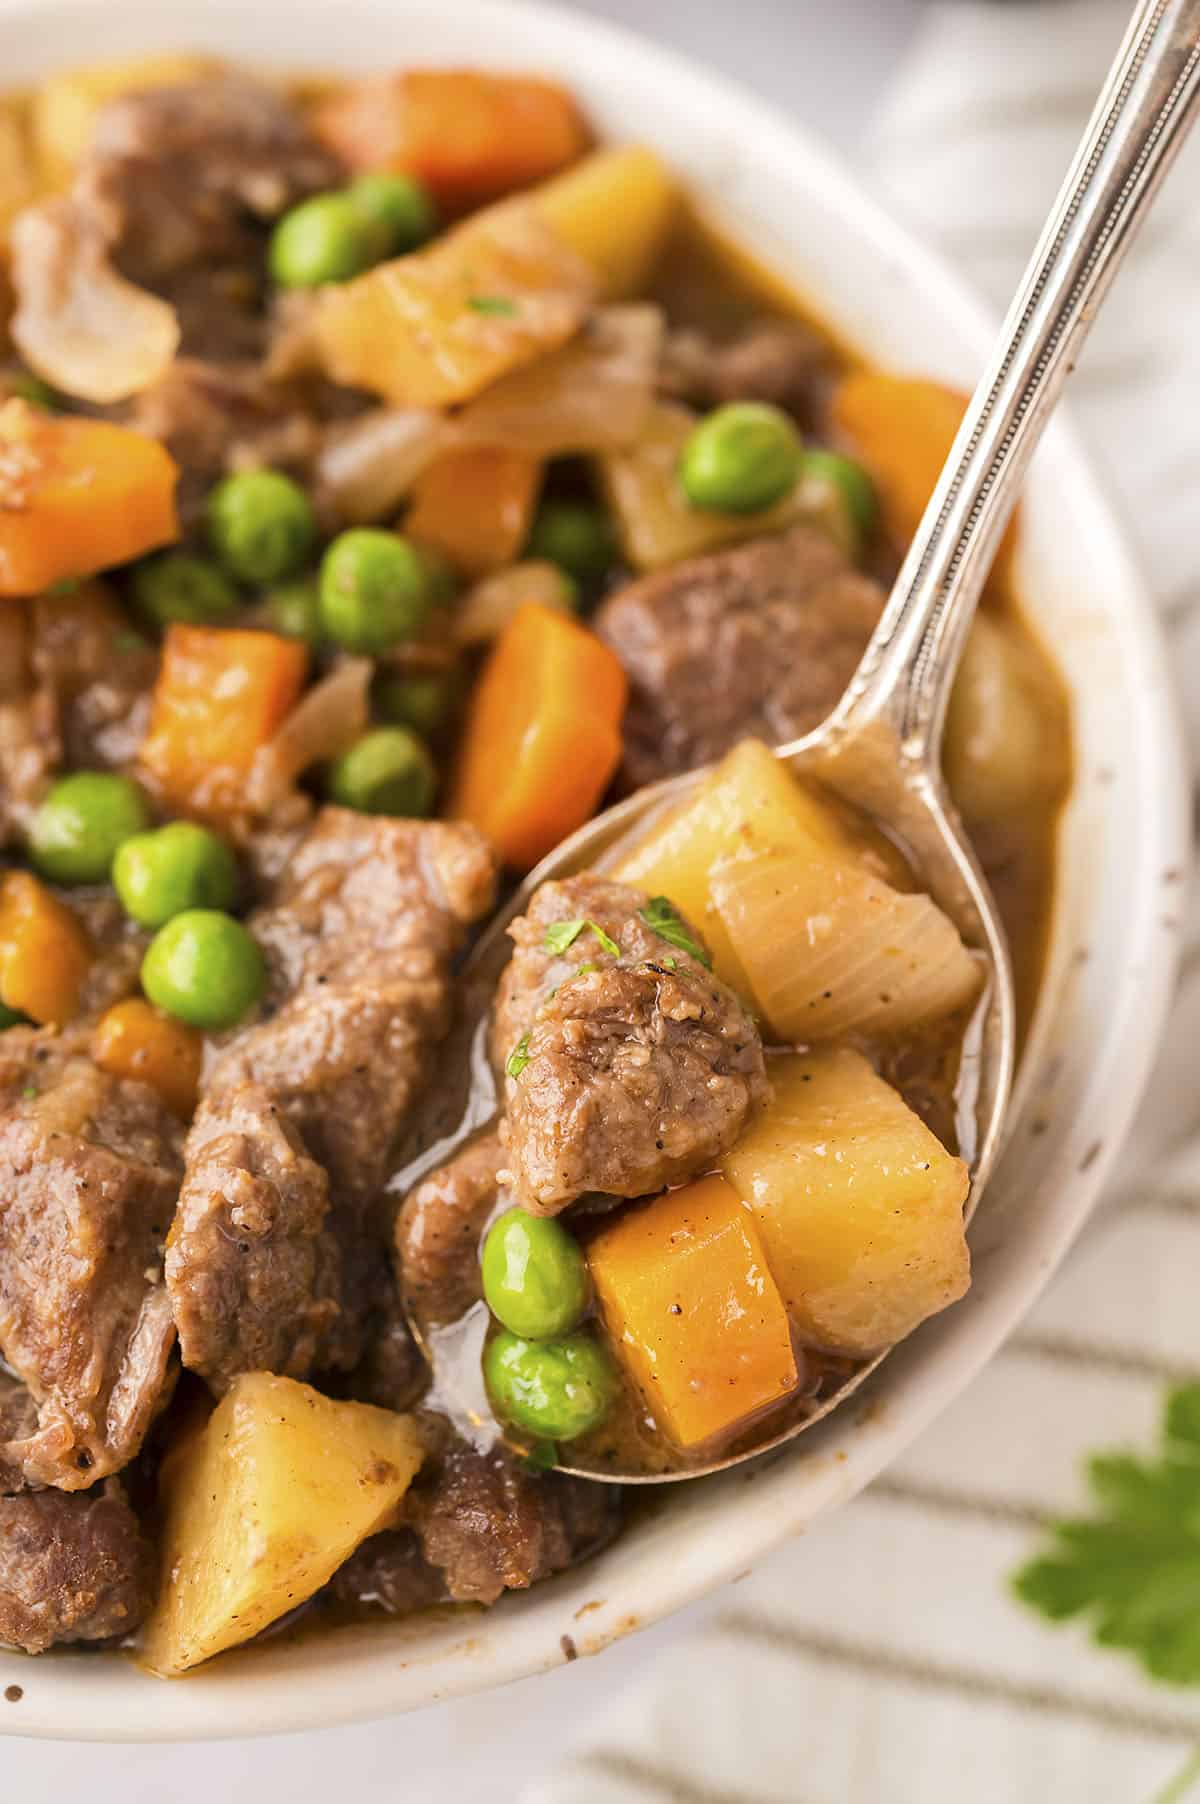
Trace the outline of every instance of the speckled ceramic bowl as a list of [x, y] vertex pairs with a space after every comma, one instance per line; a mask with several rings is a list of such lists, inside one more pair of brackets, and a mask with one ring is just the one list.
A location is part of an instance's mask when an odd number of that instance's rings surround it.
[[[1050, 432], [1029, 487], [1023, 585], [1074, 693], [1079, 778], [1064, 835], [1060, 897], [1043, 1006], [1020, 1090], [1038, 1109], [1020, 1108], [1011, 1143], [972, 1232], [976, 1281], [968, 1299], [914, 1336], [846, 1410], [764, 1465], [682, 1487], [596, 1561], [488, 1612], [349, 1628], [224, 1659], [180, 1682], [160, 1683], [121, 1658], [67, 1653], [38, 1660], [0, 1653], [0, 1688], [20, 1686], [19, 1704], [0, 1703], [0, 1732], [127, 1741], [253, 1735], [381, 1716], [516, 1678], [562, 1661], [565, 1636], [581, 1654], [592, 1653], [719, 1585], [870, 1481], [971, 1378], [1025, 1312], [1093, 1206], [1146, 1078], [1168, 998], [1175, 956], [1163, 886], [1187, 857], [1182, 756], [1158, 627], [1122, 539], [1066, 428]], [[989, 341], [989, 324], [944, 267], [899, 232], [830, 156], [757, 99], [651, 45], [570, 11], [514, 0], [41, 0], [0, 0], [0, 79], [28, 82], [57, 65], [154, 48], [204, 49], [287, 69], [372, 68], [418, 61], [540, 68], [572, 83], [604, 133], [648, 140], [786, 274], [846, 338], [883, 364], [970, 384]]]

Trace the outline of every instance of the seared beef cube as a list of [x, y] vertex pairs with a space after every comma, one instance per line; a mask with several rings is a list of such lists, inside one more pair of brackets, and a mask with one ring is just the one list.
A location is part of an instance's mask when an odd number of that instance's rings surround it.
[[97, 1490], [68, 1496], [53, 1490], [0, 1498], [0, 1641], [37, 1655], [55, 1644], [104, 1641], [130, 1634], [139, 1626], [151, 1602], [152, 1557], [119, 1482], [111, 1479]]
[[456, 1442], [416, 1481], [406, 1501], [406, 1515], [414, 1527], [426, 1562], [442, 1572], [448, 1597], [459, 1602], [494, 1603], [506, 1589], [523, 1589], [572, 1565], [603, 1545], [616, 1531], [620, 1521], [621, 1497], [619, 1488], [553, 1473], [535, 1475], [521, 1461], [503, 1451], [479, 1452]]
[[270, 223], [305, 196], [337, 186], [342, 174], [336, 160], [311, 134], [298, 108], [279, 89], [239, 76], [223, 76], [130, 94], [103, 108], [73, 190], [85, 214], [99, 225], [124, 275], [152, 289], [188, 266], [243, 262], [254, 246], [253, 225]]
[[[380, 1274], [375, 1299], [375, 1313], [368, 1328], [365, 1353], [359, 1362], [343, 1376], [321, 1381], [321, 1386], [341, 1396], [403, 1414], [418, 1401], [428, 1382], [429, 1369], [412, 1333], [396, 1283]], [[381, 1261], [387, 1257], [382, 1247], [379, 1256]]]
[[497, 1174], [505, 1159], [496, 1133], [490, 1133], [468, 1144], [447, 1164], [422, 1181], [406, 1199], [397, 1218], [395, 1241], [397, 1277], [404, 1295], [418, 1322], [434, 1325], [450, 1323], [461, 1317], [481, 1297], [480, 1240], [485, 1225], [499, 1206], [502, 1195]]
[[405, 1616], [447, 1600], [448, 1596], [444, 1574], [426, 1561], [417, 1535], [407, 1527], [378, 1534], [366, 1540], [336, 1573], [326, 1595], [354, 1609], [374, 1608], [393, 1616]]
[[[374, 1328], [391, 1340], [391, 1385], [397, 1384], [401, 1326], [392, 1293], [379, 1195], [414, 1103], [431, 1074], [431, 1048], [450, 1023], [450, 964], [469, 926], [491, 903], [496, 878], [492, 856], [478, 832], [467, 826], [379, 818], [326, 808], [287, 865], [273, 898], [249, 923], [269, 962], [268, 1017], [233, 1035], [208, 1073], [205, 1100], [189, 1139], [179, 1222], [168, 1257], [167, 1280], [181, 1329], [184, 1361], [221, 1388], [239, 1371], [268, 1368], [301, 1378], [312, 1371], [353, 1371], [368, 1354]], [[363, 1382], [386, 1382], [381, 1369]]]
[[703, 409], [738, 401], [766, 402], [786, 409], [806, 424], [815, 424], [833, 367], [828, 346], [816, 332], [798, 321], [762, 320], [749, 325], [726, 341], [717, 341], [701, 330], [686, 328], [669, 333], [664, 350], [659, 385], [664, 393]]
[[[555, 1214], [589, 1191], [629, 1197], [653, 1193], [707, 1169], [736, 1139], [752, 1106], [767, 1093], [762, 1043], [739, 998], [680, 944], [682, 938], [703, 951], [697, 932], [681, 917], [672, 939], [664, 940], [645, 919], [649, 898], [628, 886], [586, 876], [541, 886], [528, 911], [510, 930], [518, 945], [501, 992], [500, 1013], [508, 1032], [535, 1009], [510, 1058], [503, 1142], [517, 1202], [535, 1214]], [[588, 925], [568, 949], [577, 969], [561, 971], [545, 939], [557, 922], [592, 921], [620, 951], [615, 957]]]
[[318, 1363], [335, 1363], [341, 1268], [338, 1244], [327, 1224], [330, 1206], [328, 1174], [308, 1156], [280, 1109], [260, 1087], [247, 1083], [222, 1089], [201, 1103], [185, 1145], [186, 1173], [166, 1261], [166, 1275], [184, 1363], [220, 1391], [240, 1371], [268, 1371], [285, 1376], [304, 1376]]
[[181, 1172], [179, 1124], [150, 1087], [109, 1077], [51, 1033], [16, 1028], [0, 1040], [0, 1356], [28, 1387], [38, 1407], [37, 1432], [0, 1445], [0, 1465], [18, 1468], [29, 1482], [80, 1490], [122, 1467], [136, 1453], [154, 1416], [170, 1394], [175, 1331], [161, 1273], [161, 1247], [170, 1224]]
[[624, 778], [634, 787], [713, 761], [743, 737], [754, 736], [776, 745], [817, 727], [837, 703], [857, 666], [885, 600], [879, 586], [856, 570], [823, 534], [805, 525], [788, 532], [683, 563], [639, 579], [612, 596], [596, 614], [596, 629], [617, 653], [630, 679], [630, 701], [624, 724]]
[[270, 974], [267, 1019], [237, 1035], [215, 1064], [207, 1086], [210, 1096], [232, 1083], [257, 1082], [283, 1107], [313, 1157], [328, 1169], [338, 1206], [372, 1200], [387, 1173], [399, 1131], [430, 1072], [429, 1046], [447, 1030], [450, 1013], [449, 966], [471, 924], [488, 911], [495, 893], [495, 866], [485, 841], [472, 826], [374, 817], [326, 807], [288, 865], [272, 903], [252, 915], [249, 925], [266, 956]]

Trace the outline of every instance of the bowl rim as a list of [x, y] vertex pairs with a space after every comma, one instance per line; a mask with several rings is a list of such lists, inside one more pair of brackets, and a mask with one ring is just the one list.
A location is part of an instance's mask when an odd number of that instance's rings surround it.
[[[1093, 1112], [1102, 1099], [1107, 1145], [1082, 1168], [1077, 1139], [1065, 1144], [1059, 1166], [1066, 1201], [1039, 1228], [1036, 1253], [1009, 1292], [1000, 1284], [969, 1313], [950, 1312], [893, 1355], [848, 1424], [833, 1416], [815, 1459], [825, 1463], [816, 1495], [794, 1512], [780, 1483], [788, 1449], [742, 1476], [758, 1481], [755, 1509], [742, 1511], [737, 1535], [658, 1552], [652, 1586], [617, 1581], [586, 1634], [579, 1633], [569, 1655], [539, 1625], [540, 1594], [568, 1596], [559, 1580], [510, 1601], [485, 1620], [458, 1613], [454, 1635], [431, 1656], [420, 1649], [421, 1625], [376, 1625], [321, 1638], [330, 1655], [317, 1676], [273, 1670], [268, 1677], [235, 1655], [175, 1686], [156, 1686], [131, 1664], [68, 1651], [37, 1661], [0, 1653], [0, 1681], [23, 1688], [22, 1709], [0, 1709], [0, 1734], [131, 1742], [247, 1736], [369, 1720], [526, 1676], [662, 1619], [733, 1577], [824, 1511], [852, 1497], [963, 1388], [1026, 1312], [1088, 1214], [1141, 1096], [1173, 986], [1177, 946], [1156, 908], [1158, 871], [1190, 862], [1184, 746], [1158, 617], [1116, 519], [1066, 421], [1059, 418], [1047, 433], [1046, 448], [1060, 492], [1101, 544], [1120, 601], [1112, 617], [1134, 676], [1159, 705], [1141, 707], [1135, 729], [1147, 807], [1140, 841], [1127, 969], [1115, 984], [1109, 1032], [1097, 1043], [1086, 1090]], [[735, 126], [746, 157], [759, 168], [781, 164], [852, 218], [854, 236], [877, 271], [897, 268], [981, 358], [991, 344], [994, 323], [949, 266], [895, 223], [835, 153], [748, 88], [624, 27], [539, 0], [441, 0], [446, 14], [481, 26], [481, 42], [517, 45], [517, 61], [529, 65], [535, 39], [553, 47], [551, 61], [580, 78], [590, 58], [633, 63], [695, 116], [718, 116]], [[52, 28], [104, 8], [128, 40], [163, 46], [192, 36], [174, 12], [143, 0], [0, 0], [0, 45], [13, 33], [26, 64], [52, 67], [70, 33]], [[249, 63], [265, 60], [238, 40], [243, 0], [208, 0], [194, 15], [203, 35]], [[354, 0], [394, 36], [408, 14], [432, 13], [431, 0]], [[329, 17], [331, 38], [339, 0], [300, 0], [296, 10]], [[284, 12], [287, 0], [273, 0], [253, 10], [267, 16]]]

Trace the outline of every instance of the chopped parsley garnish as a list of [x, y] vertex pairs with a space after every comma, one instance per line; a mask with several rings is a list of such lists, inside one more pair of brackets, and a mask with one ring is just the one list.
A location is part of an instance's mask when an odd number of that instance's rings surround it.
[[148, 642], [142, 635], [131, 629], [122, 628], [115, 631], [112, 637], [112, 645], [114, 650], [121, 653], [132, 653], [148, 649]]
[[535, 1442], [526, 1449], [522, 1456], [526, 1465], [534, 1471], [550, 1471], [558, 1464], [558, 1451], [555, 1442], [547, 1440], [540, 1440]]
[[706, 968], [711, 969], [712, 961], [706, 949], [692, 938], [685, 923], [674, 905], [665, 896], [656, 896], [649, 901], [645, 908], [639, 910], [639, 918], [659, 937], [694, 958]]
[[591, 932], [599, 942], [603, 951], [614, 957], [620, 957], [620, 946], [598, 924], [586, 918], [554, 922], [547, 928], [543, 943], [545, 951], [555, 956], [562, 956], [585, 930]]
[[1050, 1525], [1050, 1548], [1018, 1570], [1013, 1581], [1017, 1596], [1040, 1614], [1055, 1622], [1088, 1616], [1097, 1644], [1130, 1650], [1153, 1678], [1181, 1685], [1200, 1685], [1200, 1643], [1194, 1601], [1200, 1589], [1200, 1383], [1169, 1391], [1163, 1416], [1161, 1456], [1154, 1460], [1116, 1451], [1094, 1455], [1086, 1470], [1096, 1509], [1091, 1517], [1060, 1520]]
[[44, 592], [49, 598], [65, 598], [77, 592], [81, 585], [81, 579], [77, 577], [64, 577], [50, 584]]
[[598, 965], [593, 961], [588, 961], [577, 968], [574, 974], [577, 977], [589, 975], [595, 972], [599, 969]]
[[40, 1093], [37, 1086], [31, 1084], [23, 1087], [21, 1094], [24, 1099], [29, 1100], [36, 1099]]
[[530, 1034], [527, 1030], [521, 1037], [509, 1056], [505, 1067], [507, 1075], [514, 1079], [519, 1078], [530, 1061], [528, 1050], [530, 1039]]
[[481, 314], [499, 317], [515, 317], [519, 311], [518, 303], [510, 297], [499, 295], [476, 294], [468, 297], [467, 305], [474, 311]]

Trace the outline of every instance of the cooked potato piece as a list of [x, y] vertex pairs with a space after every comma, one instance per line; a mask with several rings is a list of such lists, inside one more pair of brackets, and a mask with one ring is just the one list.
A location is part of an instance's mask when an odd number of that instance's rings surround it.
[[679, 191], [673, 176], [655, 152], [643, 146], [627, 145], [597, 151], [539, 189], [534, 200], [541, 216], [592, 270], [601, 298], [618, 301], [642, 292], [662, 252], [678, 208]]
[[835, 1050], [770, 1060], [773, 1097], [721, 1164], [730, 1185], [753, 1208], [772, 1274], [802, 1338], [835, 1352], [864, 1357], [896, 1342], [926, 1318], [960, 1298], [969, 1286], [969, 1257], [962, 1218], [969, 1177], [963, 1161], [951, 1155], [892, 1088], [855, 1051]]
[[89, 142], [98, 111], [109, 102], [136, 91], [185, 83], [202, 78], [218, 67], [214, 59], [179, 53], [153, 53], [146, 55], [92, 64], [53, 75], [41, 82], [33, 97], [32, 114], [34, 141], [46, 184], [53, 187], [65, 185]]
[[1032, 645], [1006, 622], [981, 613], [973, 625], [948, 709], [944, 747], [944, 768], [956, 804], [971, 823], [1021, 823], [1065, 793], [1070, 779], [1070, 739], [1060, 688]]
[[753, 514], [720, 514], [691, 507], [677, 477], [682, 451], [697, 423], [697, 417], [682, 406], [664, 402], [655, 406], [635, 446], [597, 456], [596, 466], [619, 532], [626, 557], [637, 570], [648, 571], [734, 543], [781, 530], [802, 519], [825, 531], [851, 556], [854, 551], [855, 530], [836, 486], [825, 479], [802, 479], [792, 493], [770, 508]]
[[166, 1511], [162, 1543], [162, 1590], [143, 1634], [142, 1657], [151, 1670], [172, 1677], [252, 1637], [318, 1590], [362, 1541], [388, 1524], [421, 1462], [424, 1451], [412, 1418], [370, 1406], [330, 1400], [304, 1384], [262, 1372], [239, 1377], [202, 1429], [166, 1460], [163, 1473]]
[[903, 862], [883, 840], [857, 836], [839, 813], [796, 782], [763, 743], [749, 739], [736, 746], [701, 784], [691, 801], [660, 824], [626, 856], [614, 874], [624, 881], [670, 898], [681, 911], [700, 926], [712, 953], [717, 974], [747, 997], [751, 992], [748, 976], [711, 894], [711, 875], [723, 860], [818, 848], [829, 856], [855, 860], [875, 875], [903, 886], [907, 875]]
[[589, 1250], [589, 1266], [614, 1353], [623, 1364], [662, 1431], [680, 1448], [691, 1448], [728, 1433], [796, 1388], [797, 1371], [787, 1317], [778, 1287], [768, 1270], [754, 1217], [724, 1179], [713, 1176], [667, 1192], [649, 1204], [627, 1211], [595, 1238]]
[[505, 202], [477, 216], [425, 249], [381, 264], [355, 280], [326, 290], [314, 319], [314, 335], [322, 365], [332, 380], [380, 394], [397, 405], [438, 407], [466, 401], [502, 376], [563, 344], [583, 325], [595, 288], [587, 265], [542, 221], [530, 204]]

